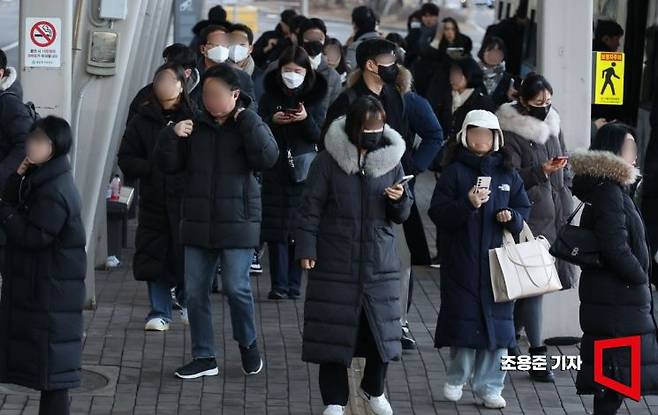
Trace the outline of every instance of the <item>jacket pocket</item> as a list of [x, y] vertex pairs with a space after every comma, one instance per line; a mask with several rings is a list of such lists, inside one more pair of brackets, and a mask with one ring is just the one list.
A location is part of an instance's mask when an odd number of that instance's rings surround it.
[[397, 248], [397, 241], [392, 227], [388, 226], [381, 226], [376, 228], [375, 227], [374, 250], [374, 267], [375, 273], [390, 273], [399, 272], [400, 268], [400, 260]]
[[350, 227], [332, 226], [330, 229], [322, 229], [317, 233], [316, 258], [317, 264], [315, 270], [323, 273], [340, 274], [352, 274], [352, 254], [353, 246]]

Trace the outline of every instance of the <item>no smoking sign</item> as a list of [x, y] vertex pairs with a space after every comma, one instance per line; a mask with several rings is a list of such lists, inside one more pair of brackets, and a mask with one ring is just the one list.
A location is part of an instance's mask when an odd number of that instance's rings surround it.
[[61, 44], [60, 40], [61, 26], [61, 19], [57, 18], [37, 17], [29, 17], [25, 19], [25, 54], [24, 58], [26, 67], [61, 67]]

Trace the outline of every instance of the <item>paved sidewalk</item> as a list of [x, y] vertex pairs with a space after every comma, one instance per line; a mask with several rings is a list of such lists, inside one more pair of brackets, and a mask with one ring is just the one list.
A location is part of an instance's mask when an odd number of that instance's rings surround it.
[[[238, 415], [321, 414], [322, 406], [317, 380], [317, 367], [300, 361], [303, 301], [274, 302], [266, 299], [270, 286], [268, 274], [252, 278], [257, 304], [259, 339], [267, 365], [259, 376], [245, 378], [241, 372], [238, 347], [232, 339], [227, 300], [220, 295], [213, 295], [216, 339], [219, 350], [220, 376], [201, 380], [181, 381], [173, 377], [173, 371], [189, 359], [190, 344], [188, 330], [176, 319], [167, 333], [144, 333], [143, 328], [148, 303], [145, 284], [134, 281], [129, 268], [97, 273], [97, 310], [86, 312], [86, 337], [83, 356], [85, 368], [92, 370], [86, 379], [98, 381], [101, 377], [92, 374], [100, 371], [114, 380], [104, 389], [94, 391], [87, 387], [73, 393], [72, 414], [114, 414], [118, 415], [179, 414], [183, 415], [210, 414]], [[387, 390], [396, 415], [462, 414], [497, 413], [501, 411], [482, 410], [474, 405], [472, 394], [468, 391], [458, 405], [443, 400], [442, 392], [448, 351], [433, 348], [433, 336], [439, 305], [438, 272], [419, 267], [412, 311], [409, 316], [412, 331], [418, 342], [418, 350], [404, 353], [402, 361], [390, 364]], [[509, 403], [503, 414], [592, 414], [591, 397], [580, 398], [574, 391], [575, 371], [557, 372], [556, 384], [533, 384], [524, 372], [511, 373], [503, 395]], [[38, 395], [19, 391], [0, 396], [0, 415], [38, 413]], [[621, 414], [658, 414], [658, 397], [650, 397], [638, 403], [627, 400]], [[433, 181], [429, 175], [420, 182], [420, 206], [427, 206]], [[353, 396], [351, 403], [351, 414], [366, 414], [361, 400]], [[550, 354], [578, 354], [575, 346], [558, 350], [551, 347]], [[353, 387], [358, 384], [360, 362], [356, 360], [352, 378]]]

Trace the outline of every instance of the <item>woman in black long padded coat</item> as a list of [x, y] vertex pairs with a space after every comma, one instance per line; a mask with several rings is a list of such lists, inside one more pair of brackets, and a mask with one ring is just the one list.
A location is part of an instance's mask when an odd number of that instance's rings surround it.
[[[624, 397], [594, 382], [593, 378], [594, 362], [594, 342], [598, 340], [631, 336], [641, 336], [641, 393], [645, 394], [658, 394], [658, 345], [656, 339], [656, 326], [652, 314], [652, 299], [649, 280], [650, 257], [642, 217], [630, 194], [630, 190], [637, 180], [638, 176], [634, 164], [637, 157], [637, 150], [631, 128], [621, 124], [609, 124], [599, 130], [589, 152], [572, 154], [571, 162], [575, 176], [573, 180], [573, 192], [581, 200], [586, 202], [582, 215], [580, 227], [593, 231], [600, 245], [603, 268], [583, 268], [579, 286], [581, 327], [584, 333], [581, 343], [582, 366], [577, 378], [576, 386], [579, 394], [594, 394], [594, 413], [598, 415], [615, 414], [623, 401]], [[629, 354], [627, 347], [604, 352], [603, 375], [626, 385], [631, 385]]]

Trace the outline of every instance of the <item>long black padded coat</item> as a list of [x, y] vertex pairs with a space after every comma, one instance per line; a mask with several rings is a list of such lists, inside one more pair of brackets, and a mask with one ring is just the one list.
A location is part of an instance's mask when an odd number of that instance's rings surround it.
[[[577, 377], [576, 386], [579, 394], [600, 394], [603, 387], [593, 382], [594, 341], [629, 336], [641, 336], [641, 394], [658, 394], [658, 344], [656, 338], [656, 326], [652, 316], [652, 299], [648, 274], [651, 258], [648, 248], [644, 225], [639, 211], [629, 194], [629, 188], [638, 178], [633, 166], [611, 152], [590, 151], [576, 153], [570, 158], [575, 175], [573, 185], [574, 194], [586, 203], [582, 213], [580, 227], [592, 230], [598, 241], [604, 268], [583, 268], [579, 283], [580, 309], [580, 322], [583, 333], [580, 350], [582, 365]], [[631, 385], [629, 354], [628, 347], [604, 351], [603, 374], [626, 385]]]
[[6, 186], [13, 186], [18, 201], [13, 202], [3, 201], [0, 205], [0, 223], [8, 238], [5, 260], [2, 270], [2, 297], [0, 303], [0, 382], [16, 384], [38, 390], [52, 390], [74, 388], [80, 385], [83, 321], [82, 311], [85, 299], [85, 280], [86, 271], [85, 232], [81, 216], [81, 201], [72, 176], [67, 156], [60, 156], [37, 168], [32, 168], [22, 180], [17, 174], [11, 175]]
[[392, 223], [401, 223], [408, 217], [413, 200], [406, 185], [404, 198], [394, 202], [384, 195], [384, 189], [393, 185], [404, 175], [400, 160], [405, 150], [405, 144], [400, 135], [387, 125], [384, 130], [384, 145], [368, 154], [363, 169], [359, 167], [357, 149], [348, 139], [345, 129], [345, 119], [341, 116], [330, 126], [325, 138], [325, 151], [321, 152], [312, 164], [299, 211], [300, 220], [296, 238], [296, 259], [316, 259], [316, 266], [309, 272], [305, 303], [302, 357], [304, 361], [318, 363], [338, 363], [350, 367], [353, 356], [363, 354], [357, 338], [361, 313], [365, 313], [382, 360], [387, 363], [401, 355], [400, 332], [400, 262]]
[[118, 154], [118, 164], [125, 176], [138, 179], [140, 184], [139, 216], [135, 244], [136, 249], [133, 259], [133, 275], [137, 281], [169, 280], [182, 281], [183, 275], [183, 251], [179, 241], [180, 203], [184, 189], [181, 175], [165, 175], [155, 161], [153, 156], [159, 133], [169, 124], [194, 117], [192, 109], [185, 104], [174, 110], [165, 112], [155, 98], [137, 107], [136, 114], [127, 125]]
[[[260, 230], [262, 214], [260, 186], [253, 173], [273, 167], [278, 157], [278, 148], [270, 129], [254, 111], [245, 109], [238, 116], [236, 121], [231, 115], [221, 126], [206, 112], [199, 113], [194, 120], [193, 132], [189, 138], [178, 138], [171, 126], [161, 131], [155, 153], [157, 161], [164, 172], [169, 174], [182, 173], [185, 179], [180, 228], [181, 245], [212, 249], [241, 249], [256, 248], [260, 243]], [[249, 98], [240, 98], [242, 108], [249, 107]]]

